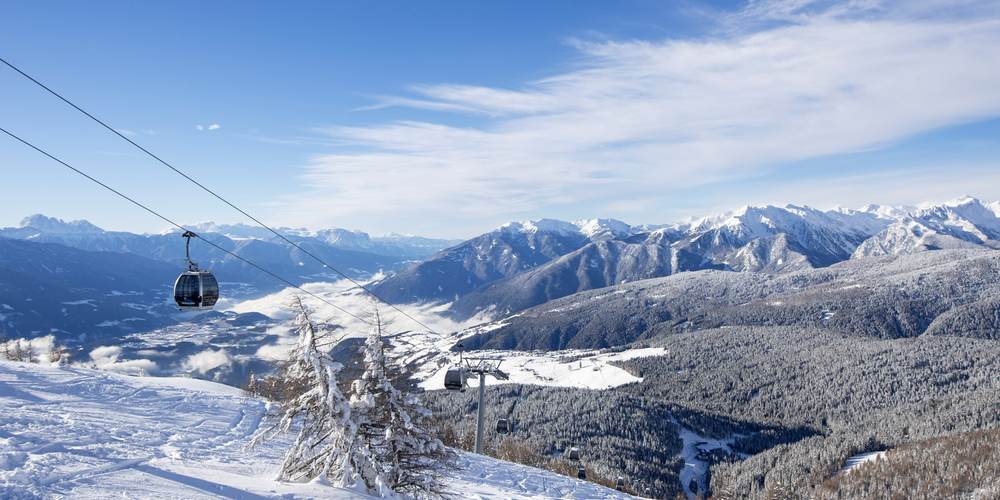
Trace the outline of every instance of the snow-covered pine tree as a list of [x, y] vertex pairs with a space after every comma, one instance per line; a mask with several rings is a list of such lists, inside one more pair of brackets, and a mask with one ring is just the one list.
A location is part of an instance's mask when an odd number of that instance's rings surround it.
[[342, 367], [320, 349], [320, 345], [332, 343], [336, 326], [315, 321], [313, 311], [296, 295], [291, 304], [297, 314], [294, 323], [297, 329], [298, 341], [283, 369], [283, 384], [287, 387], [301, 387], [300, 394], [284, 404], [279, 418], [275, 424], [263, 430], [251, 441], [250, 446], [290, 430], [297, 423], [300, 427], [298, 437], [286, 453], [279, 475], [279, 480], [294, 481], [322, 480], [341, 485], [349, 485], [354, 477], [350, 451], [355, 441], [356, 428], [351, 418], [350, 404], [337, 386], [337, 376]]
[[371, 491], [383, 496], [395, 492], [417, 495], [432, 495], [440, 491], [437, 473], [443, 461], [448, 459], [448, 451], [424, 423], [431, 412], [422, 406], [416, 396], [399, 390], [392, 383], [394, 371], [385, 354], [384, 328], [386, 324], [374, 302], [372, 308], [372, 328], [363, 347], [365, 372], [352, 385], [351, 409], [357, 428], [359, 442], [355, 449], [355, 466], [360, 478]]

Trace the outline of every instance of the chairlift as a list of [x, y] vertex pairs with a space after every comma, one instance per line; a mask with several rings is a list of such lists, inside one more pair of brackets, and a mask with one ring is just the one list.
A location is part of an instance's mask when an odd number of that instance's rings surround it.
[[625, 483], [624, 478], [619, 476], [616, 481], [615, 489], [620, 492], [624, 492]]
[[572, 447], [569, 451], [569, 459], [572, 460], [576, 461], [580, 459], [580, 453], [578, 448], [576, 447]]
[[509, 420], [505, 418], [502, 418], [497, 421], [496, 426], [496, 433], [505, 435], [511, 433], [511, 426]]
[[577, 474], [578, 479], [582, 480], [586, 480], [586, 472], [584, 466], [582, 466], [582, 465], [578, 467]]
[[187, 269], [176, 280], [174, 286], [174, 298], [177, 305], [181, 310], [204, 309], [211, 309], [217, 302], [220, 295], [219, 283], [211, 272], [200, 270], [197, 265], [190, 257], [190, 240], [198, 235], [186, 230], [182, 237], [186, 238], [186, 253]]

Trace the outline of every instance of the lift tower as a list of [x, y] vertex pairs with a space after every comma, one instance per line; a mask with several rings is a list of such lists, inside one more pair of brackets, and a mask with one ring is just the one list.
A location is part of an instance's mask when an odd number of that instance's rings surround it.
[[485, 384], [487, 375], [491, 376], [499, 380], [509, 380], [509, 375], [499, 369], [502, 360], [498, 359], [484, 358], [465, 358], [467, 372], [478, 374], [479, 378], [476, 434], [475, 443], [475, 452], [482, 455], [482, 448], [485, 414], [484, 410], [485, 400]]

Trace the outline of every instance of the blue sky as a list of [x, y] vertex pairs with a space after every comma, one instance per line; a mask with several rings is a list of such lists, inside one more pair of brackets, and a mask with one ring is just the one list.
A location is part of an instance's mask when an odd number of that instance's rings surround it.
[[[512, 219], [616, 217], [631, 223], [664, 223], [750, 204], [791, 203], [823, 207], [944, 200], [968, 194], [991, 200], [1000, 198], [1000, 19], [997, 2], [916, 0], [907, 2], [794, 0], [785, 2], [532, 1], [528, 2], [326, 2], [283, 4], [236, 2], [6, 2], [0, 10], [1, 55], [271, 224], [299, 227], [341, 227], [466, 238]], [[240, 217], [5, 68], [0, 68], [0, 124], [182, 222], [241, 222]], [[6, 138], [0, 141], [0, 225], [14, 225], [25, 215], [38, 212], [69, 219], [85, 218], [112, 230], [159, 231], [164, 225]]]

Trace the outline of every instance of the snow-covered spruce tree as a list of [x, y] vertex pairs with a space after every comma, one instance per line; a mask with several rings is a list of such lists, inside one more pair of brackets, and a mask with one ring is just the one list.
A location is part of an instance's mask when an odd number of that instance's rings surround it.
[[297, 314], [294, 323], [297, 329], [298, 341], [282, 371], [282, 383], [287, 387], [296, 387], [298, 395], [283, 404], [279, 418], [272, 426], [265, 428], [251, 441], [250, 447], [287, 431], [296, 425], [300, 426], [298, 436], [286, 453], [277, 479], [286, 481], [300, 481], [319, 480], [346, 486], [353, 482], [354, 472], [351, 460], [351, 450], [355, 440], [356, 427], [351, 418], [350, 404], [337, 386], [337, 376], [343, 365], [332, 360], [320, 347], [334, 342], [333, 334], [339, 327], [315, 321], [313, 312], [297, 295], [290, 304]]
[[442, 462], [450, 455], [440, 440], [434, 436], [425, 423], [431, 412], [422, 406], [416, 396], [399, 390], [392, 383], [394, 371], [385, 354], [384, 329], [386, 325], [377, 307], [373, 302], [372, 309], [372, 328], [362, 349], [365, 371], [352, 385], [351, 407], [352, 415], [357, 426], [357, 445], [354, 451], [354, 464], [359, 478], [370, 491], [385, 496], [395, 492], [419, 496], [435, 495], [441, 490], [437, 475]]

